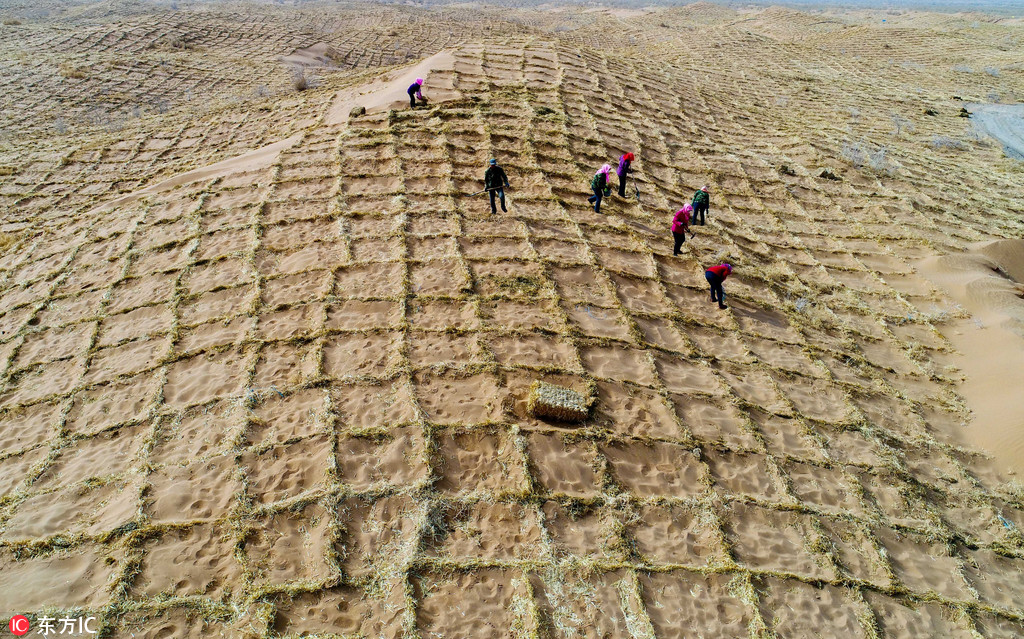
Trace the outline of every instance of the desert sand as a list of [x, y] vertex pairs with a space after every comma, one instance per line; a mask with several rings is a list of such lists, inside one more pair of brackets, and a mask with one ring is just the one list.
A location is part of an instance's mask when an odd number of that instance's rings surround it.
[[[1024, 25], [995, 15], [857, 10], [734, 9], [707, 3], [644, 10], [456, 5], [76, 4], [0, 5], [0, 235], [0, 614], [40, 617], [93, 616], [104, 637], [723, 637], [1006, 638], [1024, 636], [1024, 441], [1021, 430], [1023, 168], [959, 108], [1024, 97], [1018, 43]], [[594, 399], [590, 416], [577, 424], [535, 418], [527, 408], [529, 388], [540, 379]], [[591, 174], [626, 151], [635, 152], [638, 198], [609, 198], [598, 215], [585, 203]], [[709, 220], [674, 258], [668, 222], [703, 183], [712, 189]], [[479, 190], [491, 156], [509, 172], [508, 212], [491, 216]], [[703, 267], [732, 262], [726, 311], [709, 302]], [[404, 88], [423, 76], [428, 105], [410, 111]], [[293, 84], [296, 66], [316, 77], [304, 91]]]
[[943, 331], [958, 352], [956, 364], [964, 372], [965, 380], [958, 388], [972, 409], [973, 425], [963, 433], [971, 443], [992, 453], [996, 461], [1009, 472], [1024, 469], [1024, 393], [1007, 392], [1007, 386], [1016, 387], [1024, 374], [1024, 239], [987, 241], [962, 253], [926, 258], [918, 265], [923, 275], [947, 291], [970, 315], [952, 323]]

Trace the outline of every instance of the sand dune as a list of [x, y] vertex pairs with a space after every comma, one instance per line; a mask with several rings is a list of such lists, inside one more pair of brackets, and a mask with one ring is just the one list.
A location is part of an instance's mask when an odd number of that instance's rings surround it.
[[287, 64], [295, 65], [305, 67], [317, 67], [332, 66], [336, 64], [339, 54], [330, 44], [321, 42], [308, 47], [298, 48], [289, 55], [281, 57], [281, 61]]
[[960, 387], [973, 413], [971, 422], [965, 431], [967, 441], [992, 453], [1005, 469], [1024, 473], [1024, 395], [1011, 390], [1024, 371], [1024, 240], [996, 240], [976, 246], [966, 253], [929, 258], [920, 263], [919, 268], [927, 277], [945, 290], [971, 314], [969, 318], [945, 323], [936, 328], [950, 340], [960, 353], [956, 363], [964, 370], [966, 379]]
[[[695, 4], [649, 13], [472, 6], [274, 6], [240, 3], [106, 17], [105, 22], [2, 24], [0, 47], [9, 52], [3, 107], [15, 136], [0, 140], [0, 566], [0, 614], [95, 615], [105, 637], [691, 637], [1016, 637], [1024, 635], [1024, 493], [1013, 472], [1022, 459], [1019, 416], [1021, 173], [997, 146], [972, 138], [949, 95], [1021, 91], [1012, 41], [1021, 27], [937, 14], [807, 13]], [[634, 150], [640, 199], [611, 197], [597, 215], [584, 199], [594, 169]], [[569, 387], [593, 403], [587, 419], [569, 424], [534, 417], [528, 393], [536, 380]], [[325, 54], [330, 46], [348, 61], [305, 92], [289, 89], [281, 56]], [[671, 214], [703, 184], [711, 185], [711, 215], [674, 257], [668, 227]], [[490, 157], [498, 157], [510, 176], [509, 211], [492, 216], [478, 192]], [[118, 128], [80, 113], [119, 112], [148, 95], [165, 97], [164, 111]], [[709, 302], [703, 267], [724, 259], [734, 264], [725, 311]], [[64, 68], [17, 58], [16, 49], [46, 45]], [[409, 110], [405, 88], [422, 76], [430, 104]], [[52, 104], [64, 104], [72, 133], [53, 139]], [[997, 74], [958, 71], [964, 60], [1005, 69]]]
[[353, 91], [346, 90], [338, 93], [328, 112], [326, 120], [328, 124], [339, 124], [347, 121], [353, 107], [363, 107], [367, 113], [377, 113], [391, 109], [408, 108], [407, 88], [418, 78], [424, 78], [423, 94], [433, 102], [442, 102], [460, 97], [459, 93], [436, 79], [436, 73], [442, 71], [452, 72], [455, 58], [450, 51], [441, 51], [406, 69], [401, 69], [387, 74], [365, 87], [359, 87], [357, 97], [352, 95]]

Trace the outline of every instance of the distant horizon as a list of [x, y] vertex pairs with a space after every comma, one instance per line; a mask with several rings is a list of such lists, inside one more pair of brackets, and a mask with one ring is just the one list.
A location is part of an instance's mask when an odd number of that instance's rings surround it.
[[[577, 0], [527, 0], [523, 2], [511, 2], [507, 0], [478, 0], [480, 4], [528, 6], [547, 5], [561, 5], [625, 7], [681, 7], [702, 1], [735, 9], [740, 8], [781, 6], [802, 9], [870, 9], [894, 11], [907, 10], [944, 12], [970, 12], [1003, 14], [1015, 17], [1024, 16], [1024, 1], [1020, 0], [813, 0]], [[415, 4], [433, 5], [440, 4], [462, 4], [473, 0], [411, 0]], [[377, 0], [384, 4], [408, 4], [410, 0]]]
[[805, 9], [844, 9], [915, 10], [946, 12], [1015, 13], [1024, 16], [1024, 1], [1020, 0], [823, 0], [613, 0], [593, 2], [586, 1], [557, 0], [552, 4], [594, 4], [644, 6], [684, 6], [702, 1], [732, 8], [784, 6]]
[[575, 0], [374, 0], [381, 4], [392, 5], [419, 5], [423, 6], [476, 3], [483, 5], [528, 7], [565, 5], [587, 7], [623, 7], [640, 9], [647, 7], [682, 7], [702, 1], [734, 9], [780, 6], [804, 10], [828, 10], [843, 9], [897, 11], [930, 11], [944, 13], [973, 12], [1003, 15], [1014, 17], [1024, 17], [1024, 0], [821, 0]]
[[1024, 2], [1017, 0], [903, 0], [899, 1], [885, 0], [750, 0], [743, 2], [732, 0], [704, 0], [717, 4], [732, 6], [790, 6], [808, 8], [851, 8], [901, 10], [930, 10], [944, 12], [948, 11], [997, 12], [1019, 12], [1024, 14]]

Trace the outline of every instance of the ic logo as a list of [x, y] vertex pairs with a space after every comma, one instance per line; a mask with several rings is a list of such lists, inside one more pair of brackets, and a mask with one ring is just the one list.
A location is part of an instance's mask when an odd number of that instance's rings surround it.
[[28, 633], [30, 628], [30, 623], [28, 618], [22, 615], [15, 615], [10, 619], [9, 624], [10, 631], [15, 635], [20, 637]]

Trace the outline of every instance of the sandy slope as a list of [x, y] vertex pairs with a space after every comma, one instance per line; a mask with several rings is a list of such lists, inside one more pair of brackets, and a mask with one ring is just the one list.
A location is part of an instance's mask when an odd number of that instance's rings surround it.
[[331, 66], [335, 63], [335, 59], [337, 52], [327, 43], [321, 42], [308, 47], [298, 48], [289, 55], [280, 57], [281, 61], [287, 64], [306, 67], [316, 67]]
[[[378, 113], [385, 110], [399, 108], [407, 105], [406, 88], [417, 78], [424, 77], [424, 93], [436, 103], [460, 97], [458, 92], [432, 86], [429, 77], [432, 71], [450, 70], [454, 62], [451, 52], [440, 52], [409, 68], [391, 72], [361, 86], [347, 88], [337, 94], [324, 119], [325, 126], [348, 124], [351, 108], [358, 106], [364, 107], [367, 113]], [[300, 133], [288, 138], [208, 166], [191, 170], [107, 202], [89, 212], [91, 216], [119, 207], [123, 207], [146, 197], [150, 197], [193, 182], [214, 179], [237, 173], [254, 173], [270, 167], [276, 163], [281, 153], [293, 147], [302, 138]], [[321, 54], [323, 47], [316, 45], [308, 50], [301, 50], [301, 55]], [[296, 63], [298, 59], [285, 59], [285, 62]]]
[[968, 441], [992, 453], [1005, 469], [1024, 473], [1024, 394], [1006, 391], [1020, 380], [1024, 367], [1024, 240], [1001, 240], [982, 244], [963, 254], [929, 258], [921, 262], [919, 268], [931, 280], [949, 292], [971, 314], [970, 318], [952, 322], [940, 328], [961, 354], [957, 361], [967, 379], [960, 387], [973, 413], [970, 425], [966, 431]]
[[191, 170], [107, 202], [89, 212], [91, 214], [100, 214], [111, 209], [129, 205], [143, 198], [154, 196], [181, 186], [203, 180], [218, 179], [236, 172], [255, 172], [269, 167], [277, 161], [281, 153], [289, 149], [302, 137], [300, 133], [288, 138], [231, 158], [203, 167]]
[[418, 78], [424, 79], [423, 95], [433, 102], [441, 102], [459, 97], [458, 92], [436, 84], [429, 78], [432, 72], [452, 70], [455, 59], [451, 51], [442, 51], [425, 59], [409, 68], [401, 69], [385, 74], [371, 83], [354, 91], [346, 89], [337, 95], [326, 116], [326, 123], [331, 124], [340, 124], [348, 121], [350, 111], [355, 107], [364, 107], [367, 113], [377, 113], [391, 109], [408, 108], [407, 88]]
[[[977, 333], [958, 343], [960, 305], [988, 327], [1017, 312], [1008, 280], [985, 284], [985, 265], [997, 262], [1019, 281], [1019, 175], [994, 148], [968, 143], [960, 155], [926, 144], [933, 135], [959, 135], [956, 113], [918, 119], [916, 132], [891, 135], [890, 112], [952, 92], [949, 68], [957, 55], [1004, 60], [1003, 31], [957, 39], [904, 18], [901, 36], [864, 24], [838, 38], [830, 21], [814, 41], [816, 17], [776, 10], [742, 23], [725, 7], [697, 3], [650, 18], [559, 12], [579, 28], [546, 33], [546, 12], [513, 11], [508, 22], [482, 8], [407, 15], [369, 9], [351, 50], [384, 49], [386, 15], [399, 29], [446, 30], [468, 41], [363, 85], [347, 76], [269, 106], [302, 122], [277, 138], [248, 113], [221, 113], [209, 122], [173, 121], [168, 133], [137, 132], [13, 169], [2, 187], [14, 236], [0, 259], [0, 567], [0, 614], [81, 608], [100, 618], [106, 636], [587, 637], [871, 637], [1016, 637], [1024, 633], [1024, 498], [1019, 485], [958, 433], [973, 407], [980, 427], [1005, 418], [983, 412], [1014, 395], [1012, 368], [988, 382], [976, 342], [1013, 354], [1015, 342]], [[526, 411], [526, 391], [537, 378], [593, 396], [592, 416], [580, 425], [537, 420]], [[595, 167], [635, 149], [642, 200], [611, 198], [598, 216], [585, 203], [586, 184]], [[675, 258], [667, 234], [669, 215], [704, 182], [712, 185], [712, 216]], [[213, 148], [235, 159], [132, 188], [132, 167]], [[489, 217], [484, 201], [468, 199], [495, 155], [513, 179], [509, 213]], [[708, 303], [701, 268], [723, 258], [735, 263], [726, 312]], [[426, 76], [429, 108], [406, 109], [405, 86]], [[842, 160], [844, 136], [861, 136], [871, 161]], [[984, 239], [979, 255], [921, 262], [937, 252], [957, 256]], [[1020, 443], [1008, 432], [993, 444], [1010, 449]], [[680, 51], [679, 32], [702, 33]], [[840, 180], [819, 178], [821, 165], [835, 168]]]

